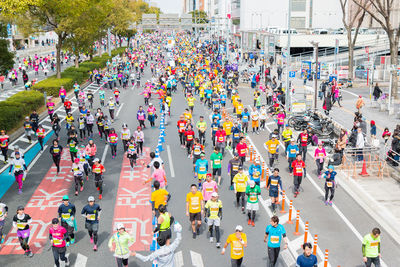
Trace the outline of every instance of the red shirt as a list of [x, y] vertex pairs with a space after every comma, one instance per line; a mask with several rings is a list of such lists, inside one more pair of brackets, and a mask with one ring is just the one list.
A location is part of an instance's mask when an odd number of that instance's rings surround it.
[[194, 138], [194, 131], [192, 130], [187, 130], [187, 132], [186, 130], [184, 134], [186, 137], [187, 141], [192, 141]]
[[37, 132], [37, 136], [43, 138], [45, 134], [45, 131], [42, 127], [41, 129], [37, 129], [36, 134]]
[[180, 133], [184, 133], [185, 131], [186, 121], [184, 120], [180, 120], [177, 122], [178, 132]]
[[101, 174], [103, 173], [105, 169], [103, 165], [101, 164], [97, 164], [99, 165], [94, 164], [92, 168], [92, 172], [96, 174]]
[[237, 152], [240, 157], [244, 157], [246, 155], [247, 145], [246, 143], [238, 143], [236, 147]]
[[296, 160], [292, 162], [292, 164], [293, 172], [294, 176], [302, 176], [303, 174], [303, 169], [305, 168], [305, 164], [304, 161], [301, 160], [299, 161]]
[[67, 109], [71, 109], [72, 103], [69, 101], [65, 101], [64, 103], [64, 107]]
[[218, 130], [215, 135], [216, 137], [216, 139], [217, 143], [221, 143], [225, 142], [226, 133], [225, 130]]
[[307, 146], [308, 138], [308, 134], [300, 133], [300, 140], [301, 146]]

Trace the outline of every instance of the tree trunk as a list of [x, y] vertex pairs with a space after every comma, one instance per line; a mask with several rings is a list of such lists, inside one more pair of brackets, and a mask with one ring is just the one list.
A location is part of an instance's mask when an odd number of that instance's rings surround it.
[[[389, 36], [390, 46], [390, 52], [391, 65], [393, 65], [397, 68], [398, 60], [398, 53], [399, 45], [398, 40], [396, 40], [395, 36]], [[391, 72], [392, 78], [392, 89], [391, 93], [393, 98], [398, 99], [398, 82], [397, 69], [396, 70]]]
[[56, 76], [59, 80], [61, 77], [61, 55], [62, 39], [60, 35], [58, 35], [58, 43], [56, 45]]
[[78, 55], [76, 54], [75, 53], [75, 58], [74, 62], [75, 64], [75, 68], [79, 68], [79, 53]]
[[351, 30], [349, 31], [347, 31], [348, 47], [348, 79], [353, 80], [353, 76], [354, 56], [354, 48], [351, 35]]

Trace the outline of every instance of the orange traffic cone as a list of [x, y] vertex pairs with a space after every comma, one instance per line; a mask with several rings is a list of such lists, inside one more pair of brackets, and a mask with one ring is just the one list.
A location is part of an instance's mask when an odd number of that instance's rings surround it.
[[369, 176], [368, 172], [367, 174], [366, 162], [364, 158], [362, 170], [360, 174], [359, 172], [359, 175], [364, 176]]

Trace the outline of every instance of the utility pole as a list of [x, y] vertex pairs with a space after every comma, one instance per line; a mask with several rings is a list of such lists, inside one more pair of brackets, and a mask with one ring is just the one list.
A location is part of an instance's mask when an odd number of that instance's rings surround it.
[[111, 31], [109, 27], [107, 31], [108, 45], [108, 53], [111, 58]]
[[319, 43], [317, 42], [311, 42], [315, 49], [315, 68], [314, 85], [314, 110], [317, 110], [317, 101], [318, 83], [318, 51]]
[[290, 32], [291, 24], [291, 13], [292, 5], [291, 0], [288, 0], [288, 30], [287, 49], [287, 57], [286, 76], [286, 81], [285, 100], [285, 110], [287, 115], [291, 110], [291, 94], [289, 76], [291, 60], [291, 52], [290, 54], [291, 46], [291, 30]]

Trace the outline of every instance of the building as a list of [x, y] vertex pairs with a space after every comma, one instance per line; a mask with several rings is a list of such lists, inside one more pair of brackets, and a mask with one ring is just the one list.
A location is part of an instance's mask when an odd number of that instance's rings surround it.
[[[268, 27], [287, 28], [287, 23], [289, 0], [278, 1], [274, 0], [264, 0], [261, 2], [258, 0], [232, 0], [232, 12], [233, 24], [239, 24], [241, 30], [256, 30], [265, 29]], [[334, 29], [342, 27], [342, 14], [339, 0], [291, 0], [292, 7], [291, 12], [291, 28], [299, 30], [303, 30], [315, 28], [323, 28]]]
[[212, 0], [183, 0], [183, 13], [188, 13], [195, 10], [207, 11], [208, 10], [207, 6], [207, 2]]

